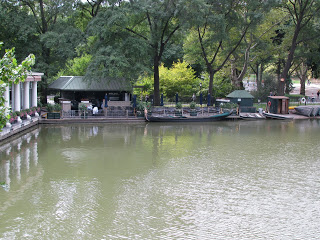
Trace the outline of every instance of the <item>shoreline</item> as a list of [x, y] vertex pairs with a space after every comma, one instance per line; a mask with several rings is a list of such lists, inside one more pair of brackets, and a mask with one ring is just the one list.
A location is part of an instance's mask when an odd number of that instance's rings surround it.
[[[30, 128], [37, 126], [41, 124], [45, 125], [68, 124], [73, 124], [77, 123], [86, 124], [95, 124], [106, 123], [117, 124], [117, 123], [121, 124], [125, 123], [129, 124], [140, 123], [144, 123], [146, 119], [142, 118], [91, 118], [83, 119], [75, 118], [53, 119], [42, 119], [34, 117], [31, 121], [27, 120], [23, 121], [22, 124], [13, 124], [11, 128], [4, 127], [0, 133], [0, 143], [6, 140], [8, 140], [12, 137], [18, 134], [22, 133]], [[312, 117], [308, 117], [301, 115], [289, 113], [282, 115], [291, 118], [290, 120], [307, 120], [320, 119], [320, 116]], [[243, 119], [236, 115], [234, 116], [229, 116], [224, 120], [229, 121], [248, 121]], [[269, 121], [271, 120], [263, 119], [265, 121]], [[262, 121], [261, 119], [257, 121]], [[278, 121], [280, 120], [275, 120]]]

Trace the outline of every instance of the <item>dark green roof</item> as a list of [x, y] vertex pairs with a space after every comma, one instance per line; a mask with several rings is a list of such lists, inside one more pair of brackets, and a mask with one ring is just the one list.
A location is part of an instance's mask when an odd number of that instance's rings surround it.
[[227, 94], [227, 98], [241, 98], [241, 99], [245, 98], [249, 98], [253, 99], [254, 97], [248, 92], [244, 90], [236, 90], [234, 91], [228, 95]]
[[48, 88], [51, 89], [67, 91], [130, 91], [132, 90], [132, 86], [129, 81], [123, 78], [107, 78], [103, 79], [100, 81], [85, 81], [83, 77], [79, 76], [62, 76], [57, 79], [57, 80], [50, 84]]

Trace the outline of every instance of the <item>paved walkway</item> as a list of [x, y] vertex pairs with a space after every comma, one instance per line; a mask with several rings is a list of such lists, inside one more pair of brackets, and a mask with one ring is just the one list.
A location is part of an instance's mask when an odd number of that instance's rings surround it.
[[[317, 97], [317, 91], [320, 90], [320, 84], [318, 83], [311, 83], [310, 85], [306, 84], [305, 86], [306, 92], [306, 96], [312, 97], [313, 95], [316, 99]], [[292, 94], [300, 94], [300, 84], [293, 84], [294, 89], [293, 90], [291, 93]]]

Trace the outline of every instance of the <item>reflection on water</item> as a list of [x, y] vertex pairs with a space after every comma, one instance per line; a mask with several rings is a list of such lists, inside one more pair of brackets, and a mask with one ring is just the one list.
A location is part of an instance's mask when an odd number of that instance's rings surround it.
[[0, 239], [204, 239], [316, 239], [320, 234], [320, 199], [319, 194], [320, 184], [319, 137], [320, 121], [269, 121], [243, 122], [221, 122], [206, 124], [128, 124], [42, 126], [0, 147], [0, 180], [1, 184], [0, 195], [1, 202], [0, 213], [2, 223], [0, 227]]

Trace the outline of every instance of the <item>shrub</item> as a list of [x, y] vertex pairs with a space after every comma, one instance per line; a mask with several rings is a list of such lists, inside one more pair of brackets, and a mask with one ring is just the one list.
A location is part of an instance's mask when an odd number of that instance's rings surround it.
[[190, 109], [195, 109], [196, 108], [196, 104], [193, 100], [190, 104]]
[[178, 109], [182, 109], [182, 105], [181, 102], [177, 102], [176, 105], [177, 110]]
[[87, 108], [86, 104], [82, 103], [80, 103], [78, 107], [79, 111], [86, 111], [87, 109]]
[[53, 112], [54, 108], [54, 106], [50, 104], [49, 103], [46, 107], [48, 112]]
[[55, 111], [60, 112], [61, 110], [61, 105], [59, 104], [54, 104], [53, 109]]

